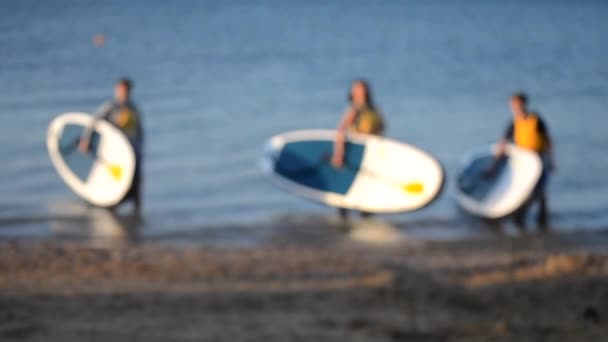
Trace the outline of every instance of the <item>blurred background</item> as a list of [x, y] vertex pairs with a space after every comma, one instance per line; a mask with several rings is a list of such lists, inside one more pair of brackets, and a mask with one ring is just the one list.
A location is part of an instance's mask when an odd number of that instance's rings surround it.
[[[420, 147], [434, 154], [443, 162], [448, 176], [444, 195], [431, 206], [419, 212], [385, 217], [399, 226], [447, 232], [473, 224], [458, 211], [451, 196], [456, 172], [465, 155], [499, 139], [510, 119], [508, 96], [517, 89], [529, 92], [532, 110], [540, 111], [554, 136], [558, 171], [551, 180], [549, 193], [555, 231], [594, 230], [608, 227], [608, 43], [608, 1], [500, 1], [496, 0], [378, 1], [148, 1], [23, 0], [0, 2], [0, 237], [44, 237], [52, 234], [55, 223], [87, 215], [79, 199], [65, 186], [53, 168], [45, 147], [47, 125], [53, 117], [68, 111], [94, 112], [101, 103], [111, 98], [114, 81], [124, 75], [135, 80], [134, 98], [143, 113], [146, 140], [144, 175], [144, 223], [141, 234], [152, 236], [195, 230], [211, 232], [232, 225], [263, 231], [266, 222], [288, 215], [334, 215], [330, 209], [294, 197], [269, 184], [257, 167], [264, 143], [271, 136], [288, 130], [335, 127], [347, 105], [346, 94], [353, 80], [362, 77], [370, 80], [377, 102], [386, 116], [389, 136]], [[93, 41], [96, 34], [104, 34], [106, 43], [98, 47]]]

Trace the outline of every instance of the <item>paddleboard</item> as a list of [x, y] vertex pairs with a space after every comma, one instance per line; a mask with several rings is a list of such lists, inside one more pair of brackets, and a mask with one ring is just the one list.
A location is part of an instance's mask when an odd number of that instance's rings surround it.
[[499, 160], [494, 172], [491, 176], [486, 175], [486, 171], [494, 162], [495, 151], [493, 147], [485, 149], [466, 158], [464, 166], [458, 174], [457, 179], [456, 199], [459, 205], [466, 211], [477, 216], [490, 219], [498, 219], [512, 214], [522, 207], [531, 197], [542, 175], [542, 160], [537, 154], [511, 144], [506, 147], [506, 155]]
[[72, 112], [60, 115], [50, 123], [47, 133], [47, 148], [53, 164], [63, 181], [79, 196], [91, 204], [102, 207], [111, 207], [117, 205], [125, 198], [132, 184], [136, 162], [134, 149], [126, 136], [121, 130], [104, 120], [98, 120], [95, 124], [90, 140], [90, 153], [82, 153], [78, 148], [79, 139], [86, 128], [93, 124], [94, 117], [85, 113]]
[[430, 204], [441, 192], [444, 180], [443, 167], [433, 156], [413, 146], [390, 139], [377, 136], [353, 134], [349, 134], [345, 150], [345, 166], [337, 170], [330, 164], [335, 134], [334, 130], [305, 130], [285, 133], [273, 137], [267, 142], [262, 163], [263, 172], [277, 185], [301, 197], [331, 206], [374, 213], [396, 213], [412, 211]]

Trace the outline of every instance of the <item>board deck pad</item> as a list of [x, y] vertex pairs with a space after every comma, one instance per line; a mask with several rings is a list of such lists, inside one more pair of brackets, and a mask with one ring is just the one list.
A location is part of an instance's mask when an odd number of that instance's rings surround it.
[[350, 143], [346, 143], [345, 150], [344, 167], [337, 169], [332, 166], [330, 162], [333, 149], [333, 143], [329, 141], [311, 141], [309, 142], [294, 142], [286, 144], [275, 165], [275, 171], [279, 174], [283, 175], [302, 185], [329, 192], [341, 194], [346, 194], [353, 183], [359, 170], [365, 149], [365, 145]]
[[484, 156], [476, 159], [462, 171], [458, 178], [458, 185], [461, 191], [476, 200], [481, 201], [486, 198], [499, 180], [502, 174], [506, 169], [508, 161], [508, 157], [504, 156], [498, 160], [493, 172], [490, 176], [486, 174], [487, 170], [495, 163], [495, 158], [492, 156]]
[[83, 126], [67, 124], [64, 128], [59, 140], [60, 152], [65, 162], [79, 179], [85, 183], [93, 167], [97, 153], [101, 138], [98, 132], [94, 131], [91, 134], [89, 142], [89, 153], [83, 153], [77, 148], [81, 137], [85, 130]]

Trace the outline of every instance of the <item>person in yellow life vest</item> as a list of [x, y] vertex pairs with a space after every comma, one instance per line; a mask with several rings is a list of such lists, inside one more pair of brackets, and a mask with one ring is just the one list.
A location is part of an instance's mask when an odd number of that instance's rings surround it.
[[[382, 135], [385, 129], [385, 124], [382, 115], [374, 103], [370, 86], [366, 80], [360, 79], [353, 83], [349, 92], [348, 99], [350, 103], [343, 116], [338, 126], [335, 137], [333, 153], [331, 159], [332, 166], [336, 168], [341, 168], [344, 166], [345, 144], [347, 133], [352, 132], [362, 134]], [[348, 218], [346, 209], [340, 209], [340, 216], [344, 219]], [[362, 213], [362, 216], [370, 216], [366, 213]]]
[[[546, 191], [546, 185], [548, 181], [549, 173], [555, 170], [555, 166], [553, 154], [553, 146], [550, 134], [547, 126], [539, 114], [528, 110], [528, 98], [526, 94], [519, 92], [511, 96], [510, 101], [511, 110], [513, 114], [513, 119], [506, 131], [503, 138], [499, 143], [497, 157], [504, 155], [506, 144], [511, 142], [522, 148], [536, 152], [541, 158], [543, 162], [543, 168], [542, 175], [531, 199], [514, 217], [516, 224], [523, 228], [525, 221], [526, 214], [531, 204], [536, 201], [539, 203], [538, 225], [542, 228], [546, 228], [548, 217], [548, 207]], [[489, 171], [490, 175], [493, 171], [495, 164]]]
[[[123, 131], [131, 143], [135, 151], [136, 159], [135, 173], [132, 186], [125, 198], [133, 200], [136, 212], [140, 213], [142, 205], [141, 186], [142, 179], [141, 172], [143, 149], [143, 132], [140, 113], [131, 98], [133, 83], [130, 79], [122, 78], [116, 82], [114, 89], [114, 99], [103, 104], [95, 115], [95, 121], [100, 120], [105, 120], [119, 128]], [[80, 139], [79, 148], [81, 152], [86, 153], [89, 151], [90, 143], [90, 138], [93, 131], [94, 123], [86, 129]]]

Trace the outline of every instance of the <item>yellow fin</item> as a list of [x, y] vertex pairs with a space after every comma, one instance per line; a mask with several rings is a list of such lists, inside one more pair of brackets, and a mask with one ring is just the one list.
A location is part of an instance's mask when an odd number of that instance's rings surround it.
[[107, 167], [112, 177], [115, 181], [119, 181], [121, 179], [122, 175], [122, 168], [118, 165], [108, 165]]
[[412, 194], [421, 194], [424, 190], [424, 186], [422, 183], [418, 182], [412, 182], [410, 183], [404, 184], [402, 187], [404, 191], [409, 193]]

